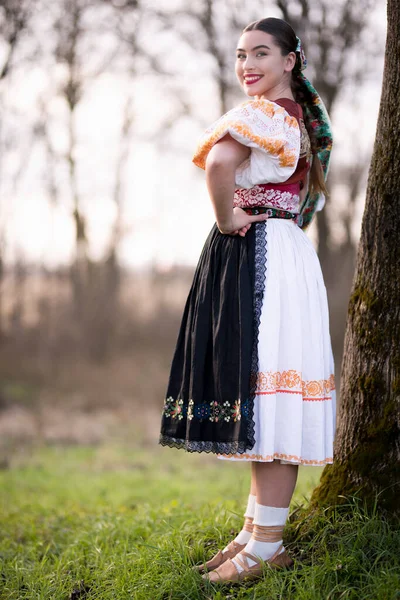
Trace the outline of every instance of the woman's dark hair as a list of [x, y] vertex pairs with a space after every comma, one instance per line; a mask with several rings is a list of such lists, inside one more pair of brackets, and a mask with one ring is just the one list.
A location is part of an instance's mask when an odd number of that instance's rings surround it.
[[309, 181], [309, 189], [311, 193], [320, 192], [327, 194], [323, 172], [316, 148], [316, 141], [311, 122], [313, 115], [314, 105], [311, 93], [304, 84], [300, 74], [301, 61], [300, 54], [296, 52], [297, 44], [297, 39], [296, 34], [290, 24], [281, 19], [271, 17], [252, 22], [246, 26], [242, 33], [256, 30], [265, 32], [273, 37], [276, 45], [280, 48], [282, 56], [285, 56], [292, 52], [296, 53], [296, 62], [292, 72], [291, 88], [295, 99], [302, 107], [308, 109], [303, 111], [304, 115], [304, 122], [310, 139], [313, 157]]

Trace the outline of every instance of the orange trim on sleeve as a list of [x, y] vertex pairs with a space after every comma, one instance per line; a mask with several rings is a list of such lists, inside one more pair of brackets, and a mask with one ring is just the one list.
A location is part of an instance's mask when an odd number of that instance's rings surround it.
[[[253, 131], [252, 127], [239, 118], [225, 118], [229, 113], [221, 118], [218, 125], [218, 120], [215, 127], [207, 130], [197, 147], [193, 159], [195, 165], [205, 170], [206, 159], [212, 147], [231, 130], [264, 150], [269, 154], [279, 158], [279, 165], [282, 167], [295, 167], [298, 159], [298, 153], [288, 146], [286, 139], [279, 138], [275, 140], [273, 135], [269, 136], [266, 131], [266, 136], [258, 135]], [[258, 109], [272, 120], [276, 115], [286, 113], [285, 109], [274, 103], [263, 100], [259, 101], [249, 101], [238, 107], [243, 109], [243, 117], [250, 116], [246, 114], [246, 106], [250, 103], [253, 110]], [[284, 121], [287, 127], [292, 128], [299, 129], [298, 123], [295, 117], [286, 114]], [[265, 123], [261, 124], [266, 127]]]

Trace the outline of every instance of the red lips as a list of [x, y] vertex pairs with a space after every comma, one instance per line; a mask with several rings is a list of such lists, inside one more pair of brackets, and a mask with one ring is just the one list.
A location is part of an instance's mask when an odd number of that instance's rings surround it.
[[262, 75], [247, 75], [249, 76], [244, 76], [244, 80], [246, 84], [247, 85], [251, 85], [259, 81], [262, 77]]

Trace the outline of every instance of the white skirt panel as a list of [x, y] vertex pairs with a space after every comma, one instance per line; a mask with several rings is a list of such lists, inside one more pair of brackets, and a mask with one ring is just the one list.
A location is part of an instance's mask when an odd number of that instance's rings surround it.
[[333, 359], [329, 329], [329, 317], [326, 290], [318, 258], [313, 246], [306, 234], [292, 221], [281, 219], [269, 219], [266, 226], [267, 246], [266, 263], [267, 269], [258, 343], [259, 369], [254, 407], [255, 435], [256, 442], [253, 448], [244, 454], [228, 455], [218, 455], [220, 459], [233, 460], [270, 462], [277, 459], [284, 463], [315, 465], [322, 465], [333, 462], [333, 446], [336, 416], [336, 401]]

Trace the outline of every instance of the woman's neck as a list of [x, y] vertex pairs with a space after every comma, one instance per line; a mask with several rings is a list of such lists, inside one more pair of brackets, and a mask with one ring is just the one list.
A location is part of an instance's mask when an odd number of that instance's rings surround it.
[[259, 95], [254, 98], [258, 100], [262, 99], [271, 101], [275, 101], [279, 99], [285, 98], [290, 100], [295, 101], [291, 87], [285, 82], [283, 85], [277, 85], [269, 90], [266, 90], [265, 93]]

